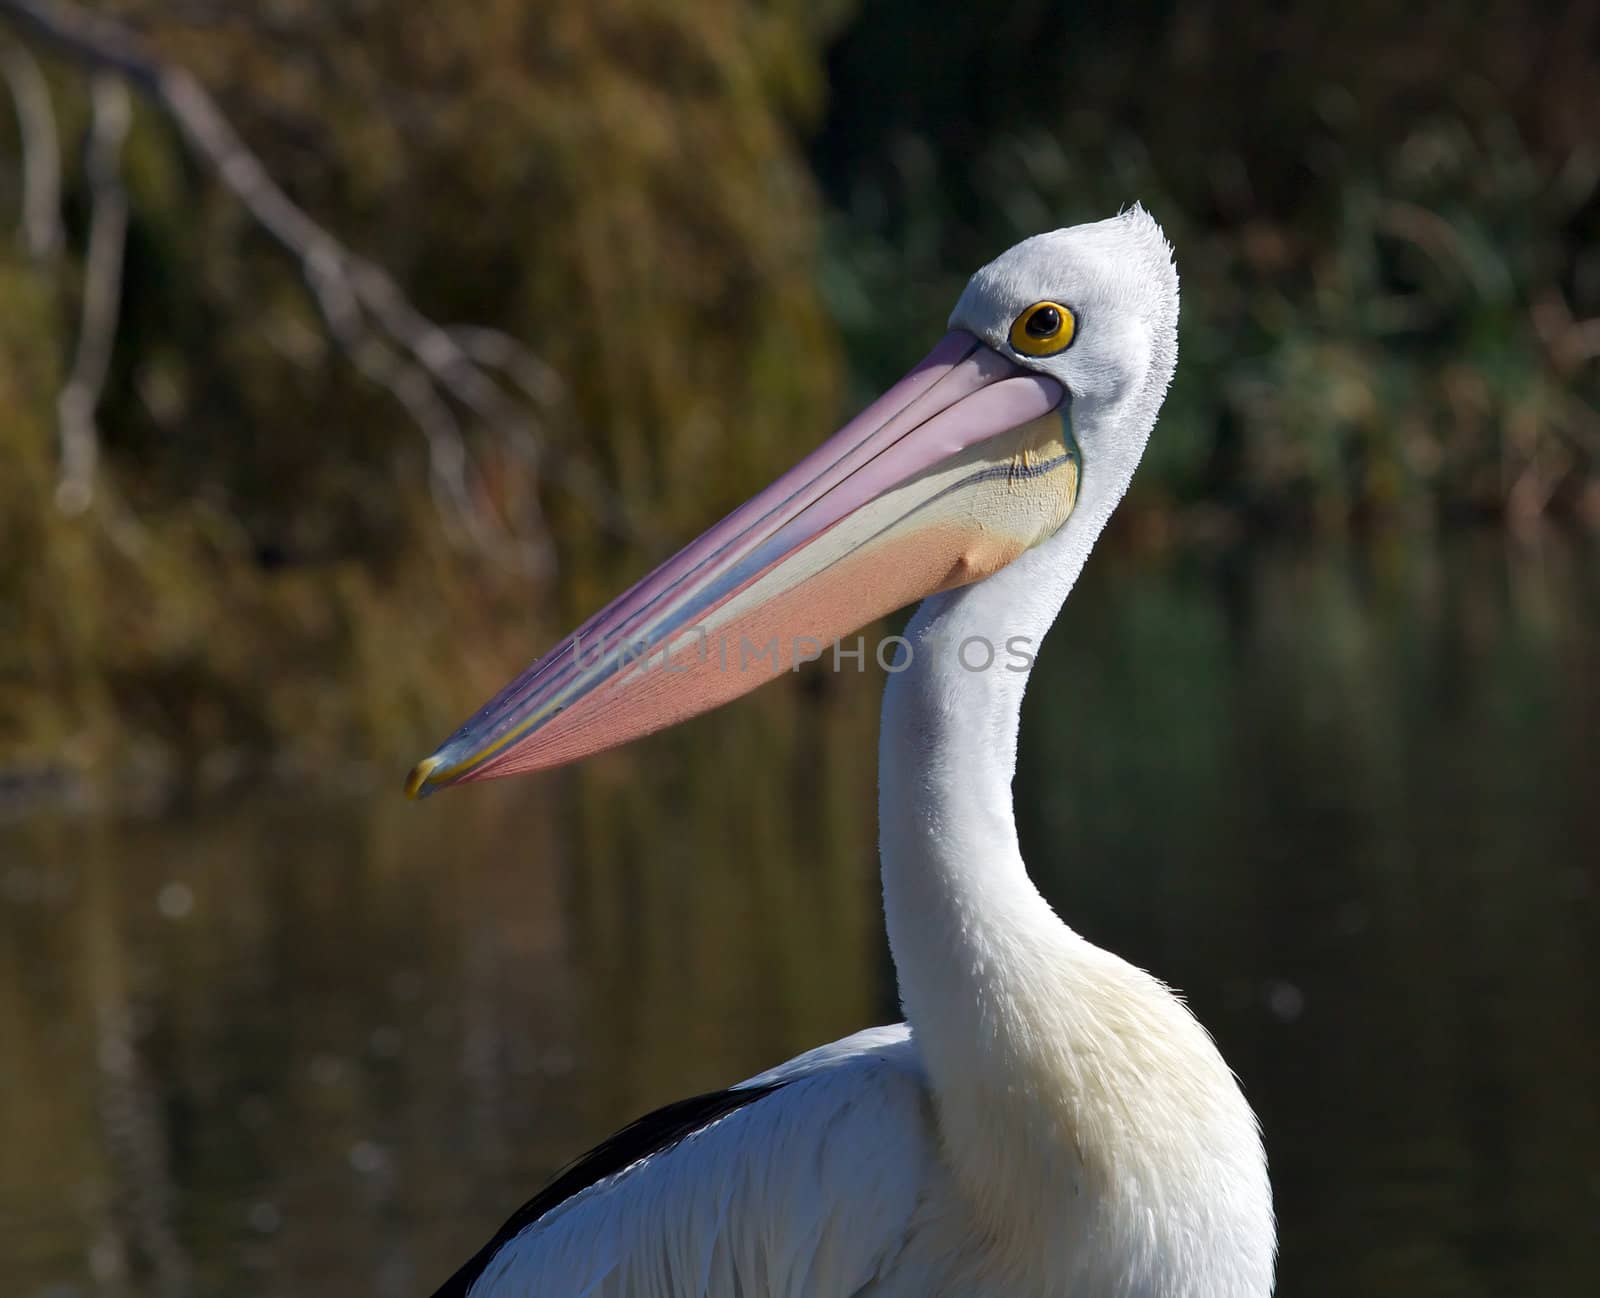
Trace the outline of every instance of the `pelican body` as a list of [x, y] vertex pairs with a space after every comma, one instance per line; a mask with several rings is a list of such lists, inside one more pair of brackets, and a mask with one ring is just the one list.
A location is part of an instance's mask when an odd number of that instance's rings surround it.
[[921, 364], [798, 466], [640, 582], [513, 682], [411, 774], [410, 792], [557, 765], [686, 719], [743, 693], [893, 609], [921, 599], [883, 703], [880, 755], [880, 850], [886, 922], [906, 1021], [825, 1045], [728, 1089], [666, 1106], [579, 1159], [520, 1211], [437, 1292], [440, 1298], [1262, 1298], [1272, 1291], [1276, 1230], [1257, 1120], [1210, 1037], [1168, 987], [1063, 924], [1030, 881], [1019, 848], [1010, 795], [1026, 669], [1138, 465], [1175, 367], [1179, 287], [1170, 248], [1155, 221], [1137, 207], [1109, 220], [1034, 236], [976, 272], [949, 318], [950, 333]]

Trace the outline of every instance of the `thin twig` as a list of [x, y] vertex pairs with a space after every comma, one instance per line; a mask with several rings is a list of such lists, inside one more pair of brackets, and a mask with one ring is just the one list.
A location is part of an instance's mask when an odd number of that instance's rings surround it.
[[57, 399], [61, 463], [55, 494], [57, 506], [69, 516], [84, 512], [92, 502], [100, 446], [96, 415], [112, 355], [120, 306], [128, 210], [127, 197], [121, 176], [121, 150], [129, 128], [131, 110], [126, 85], [115, 76], [96, 74], [91, 86], [92, 122], [86, 169], [93, 203], [85, 267], [81, 319], [72, 369]]
[[[556, 371], [512, 336], [491, 328], [463, 324], [450, 326], [447, 331], [459, 348], [481, 366], [505, 374], [536, 406], [555, 407], [567, 398], [566, 386]], [[624, 498], [589, 465], [564, 454], [559, 447], [526, 439], [522, 447], [524, 454], [580, 502], [615, 538], [633, 540], [654, 540], [630, 513]]]
[[[508, 555], [521, 566], [542, 572], [550, 567], [553, 554], [532, 494], [521, 500], [517, 527], [493, 518], [484, 486], [473, 469], [453, 402], [502, 435], [530, 470], [546, 468], [531, 405], [547, 404], [551, 375], [519, 342], [495, 330], [473, 326], [469, 334], [443, 328], [419, 311], [386, 269], [348, 249], [286, 194], [256, 155], [242, 141], [207, 90], [192, 74], [149, 53], [133, 32], [74, 6], [38, 0], [0, 0], [0, 15], [29, 30], [75, 60], [117, 73], [157, 102], [172, 119], [191, 149], [216, 172], [258, 224], [299, 261], [309, 291], [333, 338], [361, 373], [399, 400], [428, 443], [433, 489], [479, 544]], [[506, 374], [528, 399], [520, 400], [494, 377], [489, 367]], [[626, 520], [608, 509], [606, 523], [620, 527]], [[581, 480], [568, 465], [562, 485]], [[478, 360], [491, 354], [505, 361]]]
[[6, 82], [14, 103], [22, 147], [23, 186], [21, 231], [30, 256], [39, 263], [52, 262], [64, 243], [60, 196], [61, 184], [59, 140], [48, 86], [35, 58], [23, 47], [9, 40], [0, 44], [0, 74]]

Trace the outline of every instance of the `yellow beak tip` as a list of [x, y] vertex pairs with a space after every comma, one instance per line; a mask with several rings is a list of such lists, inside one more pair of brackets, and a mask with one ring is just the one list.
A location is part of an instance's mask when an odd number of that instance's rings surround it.
[[405, 785], [405, 793], [408, 799], [417, 800], [422, 796], [430, 776], [442, 763], [438, 757], [430, 756], [417, 763], [408, 775]]

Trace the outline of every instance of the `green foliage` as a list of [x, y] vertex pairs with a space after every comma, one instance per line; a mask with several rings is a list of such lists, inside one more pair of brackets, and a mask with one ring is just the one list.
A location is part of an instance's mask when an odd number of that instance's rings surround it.
[[[284, 0], [269, 7], [119, 0], [102, 7], [203, 81], [288, 193], [357, 252], [386, 267], [431, 319], [495, 326], [524, 341], [562, 377], [565, 393], [539, 416], [540, 455], [464, 421], [474, 505], [554, 538], [556, 573], [534, 580], [472, 545], [430, 491], [429, 446], [401, 404], [334, 344], [292, 258], [270, 241], [157, 114], [141, 106], [123, 158], [133, 217], [94, 509], [74, 518], [55, 508], [54, 398], [75, 342], [89, 199], [81, 168], [88, 117], [82, 67], [50, 63], [67, 177], [68, 256], [48, 269], [0, 249], [0, 769], [145, 767], [162, 776], [223, 777], [271, 758], [318, 769], [334, 754], [399, 755], [440, 735], [554, 632], [809, 447], [840, 411], [840, 336], [862, 396], [925, 349], [969, 270], [1020, 236], [1145, 201], [1173, 236], [1186, 290], [1179, 375], [1138, 491], [1145, 515], [1343, 525], [1373, 516], [1600, 511], [1600, 206], [1595, 6], [1431, 3], [1401, 14], [1377, 0], [1301, 0], [1268, 13], [1238, 0], [1208, 5], [877, 0], [838, 35], [846, 4], [732, 0], [488, 0], [469, 9]], [[0, 117], [0, 213], [16, 211], [21, 163], [9, 119]], [[570, 479], [614, 486], [620, 509], [601, 511]]]
[[[0, 685], [0, 765], [117, 767], [143, 755], [158, 776], [229, 775], [267, 757], [314, 765], [337, 753], [398, 755], [439, 736], [617, 578], [613, 566], [733, 504], [830, 421], [837, 402], [833, 338], [814, 289], [816, 201], [792, 131], [820, 103], [820, 17], [795, 5], [489, 1], [464, 13], [402, 4], [184, 7], [130, 1], [114, 8], [166, 58], [196, 73], [285, 190], [356, 251], [386, 267], [434, 320], [497, 326], [524, 340], [566, 380], [567, 396], [539, 418], [551, 460], [616, 486], [629, 527], [625, 552], [597, 515], [503, 439], [464, 426], [486, 503], [521, 522], [546, 516], [560, 562], [554, 579], [531, 580], [463, 541], [429, 495], [427, 446], [403, 407], [335, 349], [291, 258], [262, 233], [157, 115], [142, 106], [124, 160], [133, 214], [114, 372], [101, 408], [102, 470], [92, 513], [66, 520], [54, 506], [53, 396], [72, 344], [88, 197], [77, 169], [87, 119], [81, 69], [51, 65], [67, 157], [72, 253], [55, 279], [0, 261], [0, 442], [23, 472], [3, 474], [5, 546], [0, 572], [8, 655]], [[9, 129], [0, 144], [0, 192], [16, 195], [19, 161]]]
[[908, 358], [973, 266], [1027, 233], [1106, 215], [1140, 199], [1172, 236], [1185, 289], [1181, 363], [1166, 415], [1138, 487], [1144, 504], [1229, 505], [1251, 517], [1339, 524], [1371, 513], [1510, 512], [1518, 517], [1594, 504], [1600, 481], [1600, 373], [1592, 319], [1600, 316], [1600, 162], [1591, 125], [1600, 118], [1600, 69], [1593, 4], [1479, 5], [1437, 1], [1403, 13], [1375, 0], [1306, 0], [1268, 12], [1239, 0], [1204, 6], [1166, 3], [1010, 6], [1003, 18], [967, 4], [889, 1], [869, 8], [836, 55], [839, 95], [818, 163], [841, 210], [829, 231], [828, 291], [852, 348], [880, 378]]

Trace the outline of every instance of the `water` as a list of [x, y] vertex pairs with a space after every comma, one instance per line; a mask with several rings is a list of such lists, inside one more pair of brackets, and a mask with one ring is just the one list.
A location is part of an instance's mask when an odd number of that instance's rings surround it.
[[[424, 1296], [563, 1160], [646, 1107], [747, 1074], [808, 1045], [895, 1015], [872, 857], [876, 679], [817, 675], [573, 772], [405, 804], [389, 790], [356, 800], [265, 794], [178, 821], [128, 824], [38, 816], [0, 828], [0, 1253], [9, 1294]], [[1548, 540], [1532, 549], [1474, 537], [1359, 551], [1253, 551], [1224, 560], [1099, 555], [1042, 657], [1029, 700], [1017, 794], [1025, 847], [1041, 885], [1076, 927], [1184, 988], [1262, 1113], [1282, 1221], [1282, 1295], [1590, 1295], [1600, 1271], [1600, 588], [1594, 545]]]

